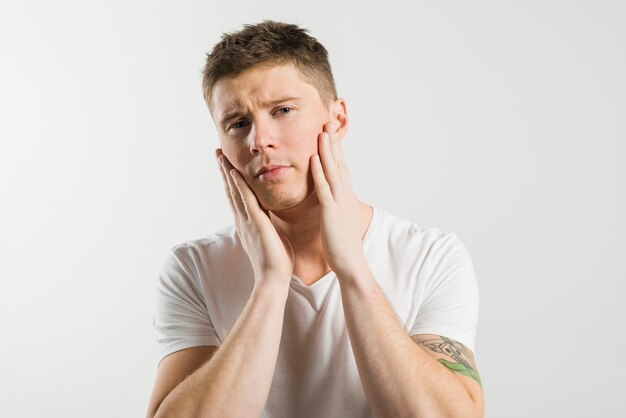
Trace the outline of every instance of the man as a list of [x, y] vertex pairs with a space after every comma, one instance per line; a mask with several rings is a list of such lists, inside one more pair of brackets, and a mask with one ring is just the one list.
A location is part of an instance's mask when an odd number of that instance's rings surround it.
[[349, 125], [345, 101], [337, 96], [325, 48], [296, 25], [267, 21], [224, 36], [207, 58], [203, 84], [205, 98], [217, 129], [221, 147], [216, 153], [235, 224], [205, 238], [176, 245], [160, 276], [154, 323], [162, 356], [148, 413], [149, 417], [477, 417], [483, 415], [483, 394], [473, 355], [478, 308], [478, 288], [468, 253], [455, 235], [421, 227], [357, 200], [353, 191], [341, 144]]

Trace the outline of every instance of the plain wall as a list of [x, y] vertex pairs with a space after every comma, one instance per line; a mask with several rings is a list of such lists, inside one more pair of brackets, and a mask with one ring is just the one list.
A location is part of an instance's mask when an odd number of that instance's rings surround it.
[[626, 3], [619, 1], [338, 2], [334, 1], [287, 2], [23, 1], [0, 1], [0, 415], [7, 417], [143, 417], [156, 373], [157, 357], [151, 319], [156, 278], [168, 251], [175, 244], [202, 237], [232, 222], [213, 153], [218, 144], [214, 126], [201, 94], [201, 71], [206, 54], [223, 33], [269, 18], [301, 24], [328, 48], [340, 96], [347, 100], [350, 128], [344, 144], [356, 192], [360, 199], [422, 225], [457, 233], [471, 253], [479, 282], [481, 305], [475, 355], [485, 390], [487, 417], [626, 417], [622, 360], [625, 351], [625, 229]]

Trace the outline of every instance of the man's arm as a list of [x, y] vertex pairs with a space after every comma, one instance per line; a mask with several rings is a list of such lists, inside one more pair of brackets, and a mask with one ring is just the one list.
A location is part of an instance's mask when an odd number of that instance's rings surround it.
[[454, 358], [425, 345], [421, 349], [416, 342], [432, 340], [432, 336], [415, 337], [416, 341], [410, 338], [367, 268], [356, 277], [341, 277], [341, 291], [347, 328], [363, 387], [371, 408], [377, 417], [482, 417], [484, 413], [484, 400], [481, 386], [475, 378], [453, 371], [438, 359], [443, 359], [452, 365]]
[[483, 417], [483, 406], [482, 389], [479, 384], [466, 376], [450, 372], [445, 365], [421, 348], [409, 337], [373, 277], [364, 256], [358, 212], [358, 201], [353, 192], [348, 168], [341, 145], [341, 139], [345, 133], [346, 124], [344, 119], [343, 126], [328, 123], [318, 138], [318, 154], [311, 158], [311, 167], [317, 196], [321, 206], [321, 226], [325, 257], [339, 280], [346, 324], [360, 377], [371, 408], [377, 417]]
[[154, 417], [160, 405], [165, 397], [186, 378], [207, 362], [219, 347], [217, 346], [196, 346], [177, 351], [169, 355], [162, 359], [158, 366], [157, 374], [150, 399], [146, 416], [148, 418]]
[[[163, 400], [156, 411], [155, 417], [241, 417], [260, 416], [267, 401], [280, 345], [286, 301], [289, 293], [294, 261], [293, 251], [287, 239], [273, 225], [267, 212], [261, 208], [255, 195], [240, 172], [234, 167], [220, 149], [216, 149], [216, 155], [218, 159], [225, 192], [235, 220], [236, 231], [253, 270], [255, 283], [249, 300], [222, 344], [210, 360], [174, 388]], [[157, 381], [173, 381], [172, 376], [158, 377]], [[188, 364], [184, 368], [191, 371], [192, 365]]]
[[412, 340], [416, 342], [422, 349], [451, 371], [475, 381], [461, 379], [467, 388], [470, 394], [475, 393], [482, 398], [482, 390], [479, 395], [476, 383], [482, 388], [482, 384], [480, 378], [476, 365], [473, 352], [463, 344], [459, 342], [440, 335], [428, 334], [417, 334], [411, 336]]
[[[175, 387], [162, 401], [157, 397], [153, 397], [149, 410], [148, 416], [157, 418], [172, 417], [245, 417], [260, 416], [266, 403], [274, 371], [281, 338], [285, 308], [289, 287], [267, 283], [255, 287], [248, 301], [227, 337], [212, 357], [198, 369]], [[160, 369], [157, 381], [166, 382], [174, 378], [172, 368]], [[171, 375], [162, 376], [162, 371]]]

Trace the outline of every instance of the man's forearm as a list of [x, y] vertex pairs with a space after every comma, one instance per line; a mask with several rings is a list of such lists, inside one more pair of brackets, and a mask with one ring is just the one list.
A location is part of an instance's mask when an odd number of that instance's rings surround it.
[[225, 340], [210, 360], [183, 381], [164, 399], [154, 418], [177, 417], [247, 417], [260, 416], [267, 400], [277, 358], [281, 338], [285, 308], [289, 287], [281, 287], [259, 286], [254, 289], [246, 305]]
[[357, 277], [352, 277], [348, 274], [340, 280], [346, 324], [360, 377], [371, 408], [377, 417], [474, 417], [480, 415], [480, 407], [470, 396], [467, 390], [453, 374], [425, 352], [410, 338], [368, 269], [363, 269]]

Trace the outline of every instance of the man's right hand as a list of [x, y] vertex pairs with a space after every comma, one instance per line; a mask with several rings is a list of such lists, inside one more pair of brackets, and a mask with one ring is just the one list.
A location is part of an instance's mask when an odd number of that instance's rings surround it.
[[281, 286], [288, 286], [293, 272], [295, 259], [292, 248], [286, 236], [272, 224], [268, 212], [262, 209], [255, 195], [239, 171], [234, 167], [218, 147], [216, 153], [219, 163], [226, 194], [235, 219], [236, 230], [253, 267], [255, 278], [255, 286], [267, 283], [275, 283]]

